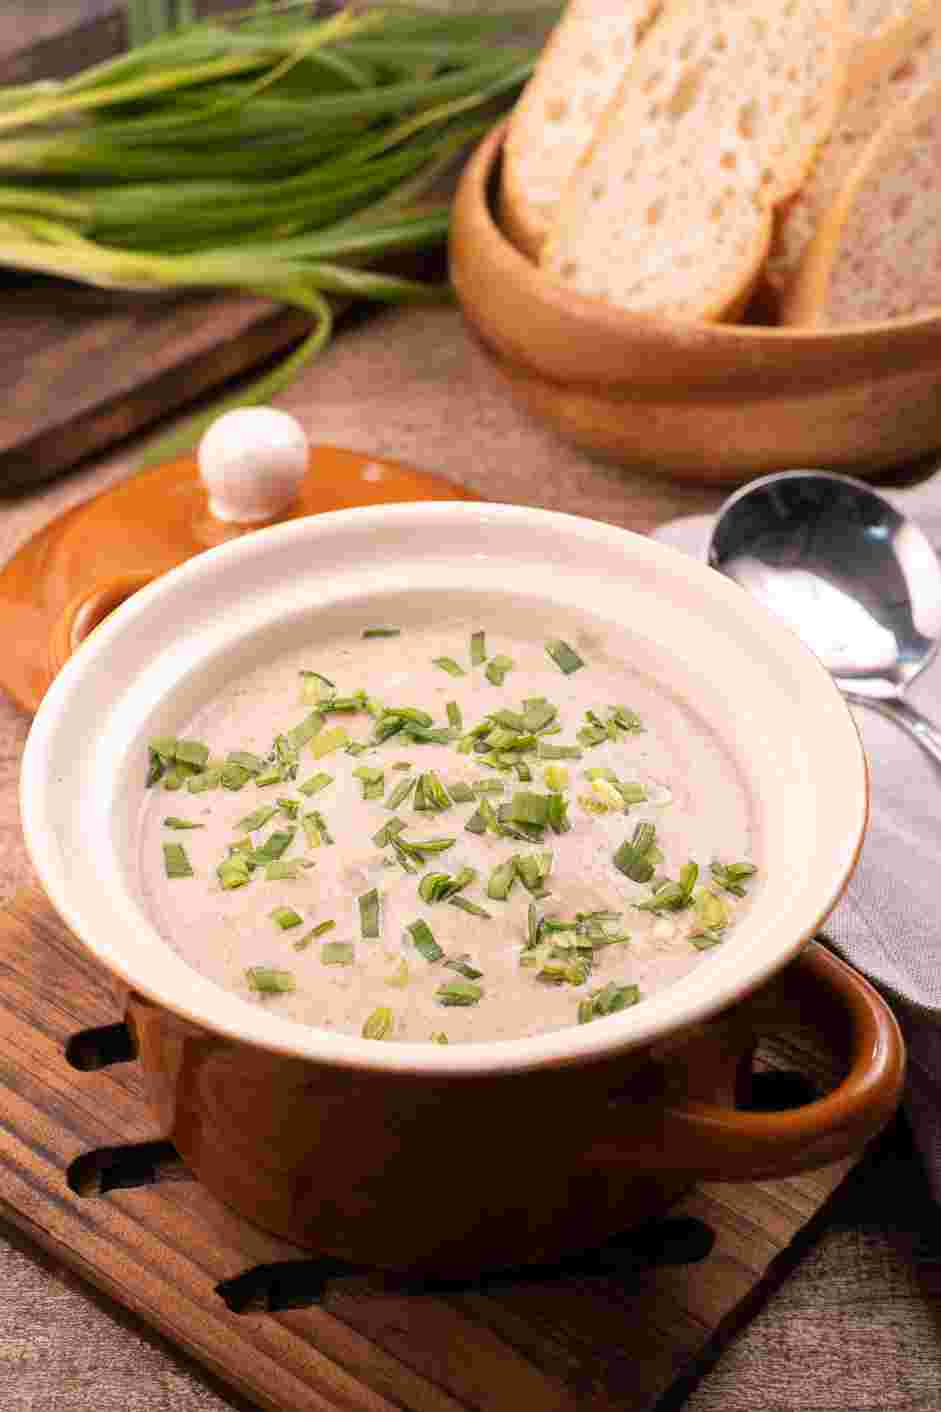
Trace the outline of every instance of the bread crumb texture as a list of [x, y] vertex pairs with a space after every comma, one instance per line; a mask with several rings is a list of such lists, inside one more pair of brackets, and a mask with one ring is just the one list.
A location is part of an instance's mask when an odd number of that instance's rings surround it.
[[707, 318], [726, 314], [750, 287], [767, 253], [772, 206], [795, 189], [834, 118], [845, 65], [845, 26], [835, 26], [833, 0], [751, 0], [732, 6], [725, 0], [687, 0], [667, 6], [646, 34], [573, 177], [543, 251], [543, 266], [575, 290], [633, 309]]

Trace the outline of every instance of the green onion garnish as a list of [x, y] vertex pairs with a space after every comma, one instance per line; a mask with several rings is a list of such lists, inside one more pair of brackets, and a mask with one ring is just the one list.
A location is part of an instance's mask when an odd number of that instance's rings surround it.
[[377, 939], [380, 933], [379, 922], [379, 895], [377, 889], [372, 889], [358, 898], [358, 903], [360, 918], [361, 936], [365, 939]]
[[564, 674], [568, 675], [573, 673], [585, 665], [583, 661], [569, 644], [560, 639], [546, 641], [545, 650]]
[[279, 809], [288, 819], [292, 820], [296, 819], [300, 808], [300, 801], [289, 798], [278, 798], [276, 802]]
[[631, 841], [625, 841], [615, 853], [613, 859], [615, 866], [631, 880], [639, 883], [648, 882], [654, 873], [654, 865], [647, 856], [655, 845], [655, 827], [651, 824], [637, 824]]
[[512, 659], [499, 653], [488, 661], [485, 668], [486, 679], [492, 684], [498, 686], [502, 685], [506, 675], [515, 665]]
[[405, 840], [395, 836], [392, 840], [394, 848], [419, 861], [423, 861], [425, 857], [443, 852], [455, 844], [454, 837], [445, 837], [420, 840]]
[[489, 778], [475, 780], [472, 785], [472, 797], [487, 794], [500, 794], [504, 793], [506, 786], [502, 780]]
[[399, 636], [401, 632], [401, 628], [391, 627], [371, 627], [363, 630], [362, 635], [363, 639], [390, 638]]
[[242, 852], [236, 852], [219, 864], [216, 871], [223, 890], [231, 890], [245, 885], [251, 881], [251, 869], [246, 855]]
[[384, 791], [384, 771], [378, 768], [365, 766], [360, 766], [353, 770], [352, 775], [362, 782], [362, 798], [366, 800], [381, 799]]
[[319, 759], [338, 750], [346, 745], [350, 741], [347, 732], [341, 727], [334, 727], [327, 730], [322, 731], [312, 739], [310, 750], [314, 758]]
[[540, 740], [537, 750], [537, 754], [540, 759], [546, 760], [581, 759], [583, 754], [582, 750], [578, 746], [558, 745], [553, 745]]
[[483, 972], [471, 965], [467, 954], [458, 957], [445, 959], [444, 966], [456, 971], [465, 978], [473, 981], [479, 979], [483, 976]]
[[540, 795], [530, 791], [516, 791], [511, 800], [509, 817], [512, 822], [543, 828], [548, 824], [549, 817], [550, 797], [546, 795]]
[[454, 701], [449, 701], [446, 708], [449, 725], [451, 728], [459, 732], [463, 730], [463, 717], [458, 703]]
[[483, 995], [483, 988], [471, 980], [461, 978], [450, 981], [439, 987], [436, 993], [436, 999], [440, 1005], [449, 1007], [458, 1006], [469, 1006], [477, 1004]]
[[380, 1040], [386, 1039], [392, 1030], [394, 1022], [393, 1013], [389, 1007], [381, 1006], [375, 1009], [364, 1023], [362, 1030], [362, 1036], [367, 1039]]
[[544, 883], [551, 870], [553, 859], [552, 852], [544, 851], [539, 853], [526, 855], [516, 855], [515, 862], [517, 875], [525, 887], [533, 896], [540, 897], [547, 895]]
[[544, 777], [549, 790], [555, 792], [560, 792], [569, 786], [569, 774], [566, 768], [554, 765], [548, 765], [544, 772]]
[[726, 865], [716, 861], [711, 864], [710, 870], [715, 881], [723, 890], [735, 896], [744, 897], [746, 893], [743, 883], [757, 872], [756, 866], [750, 863], [743, 862]]
[[470, 641], [470, 661], [473, 666], [478, 666], [483, 664], [486, 660], [485, 635], [484, 631], [476, 631], [471, 634]]
[[379, 848], [385, 848], [394, 836], [405, 829], [406, 824], [397, 818], [392, 818], [377, 831], [372, 837], [372, 842]]
[[503, 901], [507, 900], [517, 877], [516, 858], [513, 857], [495, 868], [488, 879], [487, 894], [491, 899]]
[[464, 670], [453, 658], [447, 657], [440, 657], [433, 660], [433, 664], [446, 672], [450, 675], [456, 677], [464, 676], [466, 674]]
[[200, 769], [205, 767], [209, 758], [209, 747], [201, 742], [181, 739], [176, 741], [175, 757], [177, 761], [193, 765]]
[[318, 938], [333, 929], [336, 925], [335, 920], [331, 919], [319, 924], [313, 928], [301, 938], [293, 942], [293, 948], [298, 951], [304, 949], [310, 945], [311, 941]]
[[443, 950], [436, 941], [431, 930], [423, 920], [417, 920], [406, 927], [416, 948], [426, 961], [435, 962], [441, 959], [444, 954]]
[[292, 972], [262, 965], [257, 965], [247, 969], [246, 974], [249, 986], [254, 991], [265, 993], [282, 993], [293, 992], [296, 988], [295, 980]]
[[466, 912], [476, 917], [487, 920], [492, 920], [492, 914], [488, 913], [481, 907], [460, 895], [457, 895], [447, 898], [448, 904]]
[[262, 828], [278, 811], [278, 806], [272, 805], [262, 805], [241, 819], [234, 827], [241, 833], [253, 832]]
[[190, 776], [186, 782], [186, 787], [189, 793], [196, 794], [220, 787], [222, 783], [222, 767], [208, 769], [198, 774]]
[[321, 963], [325, 965], [351, 965], [354, 961], [354, 945], [349, 942], [334, 941], [325, 943], [321, 946], [320, 957]]
[[416, 811], [422, 811], [441, 812], [452, 807], [452, 802], [435, 771], [429, 771], [419, 775], [415, 790], [414, 807]]
[[544, 698], [531, 698], [523, 702], [524, 709], [522, 718], [523, 729], [529, 732], [539, 732], [552, 723], [557, 715], [557, 708]]
[[220, 782], [223, 788], [233, 791], [238, 791], [253, 777], [253, 773], [257, 776], [257, 772], [252, 772], [243, 765], [233, 759], [229, 758], [221, 768], [220, 773]]
[[176, 830], [187, 830], [205, 828], [204, 824], [187, 820], [174, 816], [166, 816], [163, 821], [163, 826]]
[[184, 847], [178, 843], [166, 843], [162, 844], [165, 868], [165, 875], [169, 878], [188, 878], [194, 875]]
[[730, 919], [729, 909], [723, 898], [704, 886], [696, 890], [693, 900], [694, 910], [702, 931], [714, 935], [720, 933], [728, 926]]
[[710, 949], [719, 944], [725, 939], [722, 931], [702, 931], [690, 935], [689, 939], [691, 943], [696, 949], [701, 951]]
[[281, 930], [287, 930], [302, 924], [303, 919], [294, 909], [286, 906], [280, 906], [270, 911], [269, 916]]
[[261, 866], [280, 858], [290, 845], [296, 833], [296, 829], [292, 827], [285, 830], [273, 831], [259, 848], [255, 849], [251, 855], [251, 860], [254, 865]]
[[315, 810], [303, 815], [301, 820], [309, 847], [330, 846], [334, 841], [330, 834], [322, 814]]
[[319, 711], [314, 710], [301, 722], [286, 733], [286, 738], [294, 751], [299, 751], [322, 730], [324, 723], [324, 717]]
[[388, 809], [393, 810], [400, 806], [408, 797], [416, 786], [416, 776], [410, 776], [401, 780], [393, 789], [385, 801], [385, 805]]
[[473, 802], [476, 797], [473, 788], [465, 782], [461, 781], [448, 782], [447, 787], [447, 792], [454, 803], [462, 803]]

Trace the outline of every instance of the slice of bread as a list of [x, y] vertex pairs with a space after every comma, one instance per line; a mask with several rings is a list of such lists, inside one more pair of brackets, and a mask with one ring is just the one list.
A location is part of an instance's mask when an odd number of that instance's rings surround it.
[[838, 112], [847, 75], [849, 44], [844, 0], [669, 0], [644, 40], [577, 167], [541, 254], [541, 266], [569, 287], [629, 309], [708, 319], [737, 316], [763, 264], [770, 239], [773, 206], [797, 188]]
[[538, 255], [561, 194], [578, 161], [591, 140], [595, 124], [612, 97], [634, 53], [639, 39], [659, 11], [662, 0], [571, 0], [552, 33], [532, 77], [513, 110], [504, 146], [501, 178], [500, 217], [503, 229], [518, 248], [534, 260]]
[[833, 206], [823, 220], [781, 310], [783, 323], [827, 326], [893, 319], [941, 307], [941, 200], [937, 181], [941, 166], [941, 82], [935, 82], [918, 92], [882, 126], [858, 160]]
[[791, 284], [821, 219], [833, 203], [860, 154], [887, 117], [930, 81], [941, 77], [941, 17], [937, 0], [914, 0], [908, 18], [877, 43], [872, 44], [851, 71], [846, 98], [829, 137], [819, 153], [806, 182], [778, 214], [766, 274], [770, 286], [780, 294]]

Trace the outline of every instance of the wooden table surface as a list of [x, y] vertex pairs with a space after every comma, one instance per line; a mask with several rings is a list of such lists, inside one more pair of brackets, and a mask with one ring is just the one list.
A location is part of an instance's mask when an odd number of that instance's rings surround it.
[[[690, 1412], [941, 1412], [941, 1215], [928, 1196], [920, 1170], [900, 1131], [861, 1167], [828, 1232], [686, 1401]], [[326, 355], [279, 400], [302, 420], [312, 440], [361, 449], [442, 471], [489, 498], [587, 514], [642, 531], [677, 514], [701, 512], [719, 503], [716, 494], [598, 465], [563, 445], [512, 407], [498, 379], [466, 336], [455, 310], [431, 309], [384, 313], [346, 328]], [[0, 1407], [7, 1412], [222, 1412], [246, 1407], [133, 1319], [11, 1233], [0, 1228]], [[36, 529], [65, 508], [132, 473], [138, 448], [133, 445], [18, 499], [0, 500], [0, 564]], [[34, 878], [19, 832], [15, 782], [29, 721], [0, 694], [0, 901]], [[82, 15], [115, 9], [103, 0], [4, 0], [0, 21], [0, 59], [30, 34], [46, 34]]]

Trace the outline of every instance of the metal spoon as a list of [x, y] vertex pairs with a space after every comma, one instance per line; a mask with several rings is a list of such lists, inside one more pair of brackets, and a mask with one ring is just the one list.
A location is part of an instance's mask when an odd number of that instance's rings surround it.
[[709, 563], [747, 589], [790, 626], [819, 657], [849, 701], [866, 705], [889, 717], [909, 733], [941, 764], [941, 731], [904, 700], [905, 689], [935, 656], [941, 636], [941, 568], [937, 554], [922, 531], [867, 485], [847, 477], [810, 469], [773, 474], [751, 483], [730, 497], [719, 514], [709, 543]]

